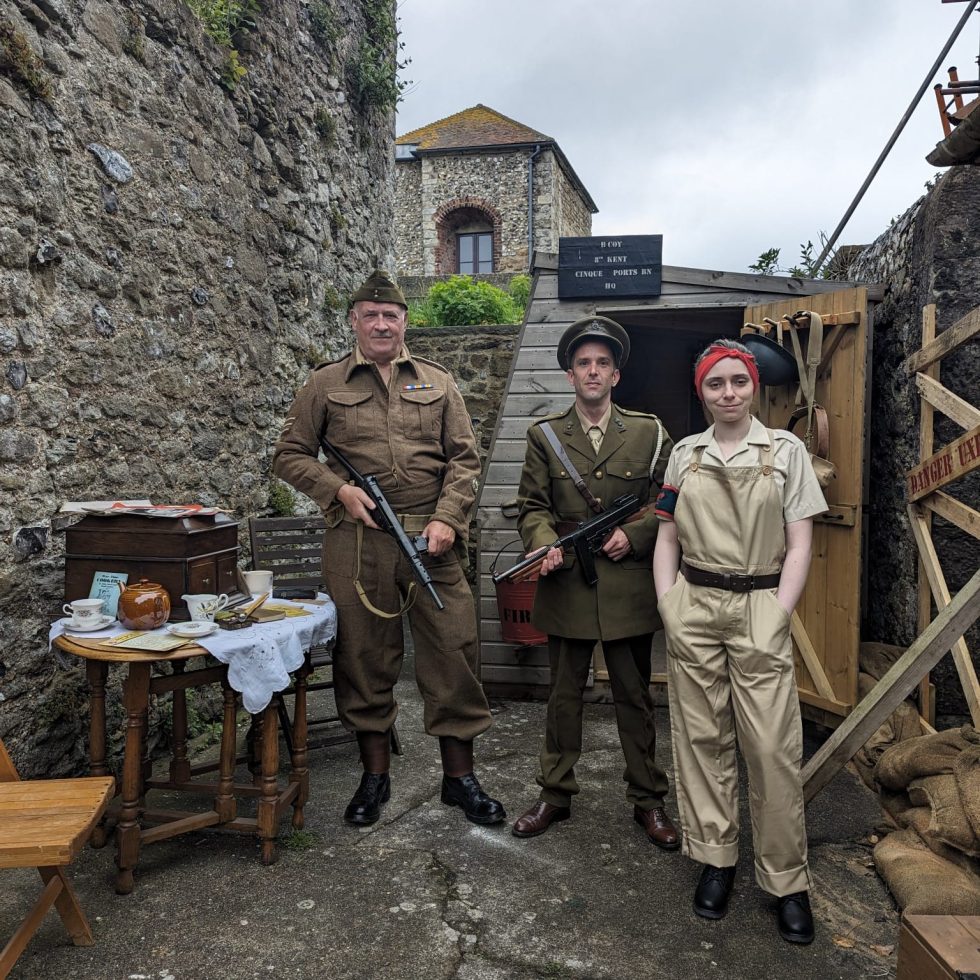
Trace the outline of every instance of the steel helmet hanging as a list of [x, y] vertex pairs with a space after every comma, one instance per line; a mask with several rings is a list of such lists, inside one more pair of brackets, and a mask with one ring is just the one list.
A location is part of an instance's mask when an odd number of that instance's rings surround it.
[[761, 384], [768, 386], [783, 386], [798, 382], [799, 376], [796, 362], [792, 354], [784, 347], [764, 335], [753, 333], [747, 333], [740, 336], [740, 341], [749, 349], [756, 359]]

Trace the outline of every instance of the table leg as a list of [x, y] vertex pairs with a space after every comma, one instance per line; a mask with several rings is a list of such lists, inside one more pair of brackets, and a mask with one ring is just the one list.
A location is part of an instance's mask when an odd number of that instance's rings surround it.
[[278, 730], [277, 703], [275, 695], [262, 713], [261, 738], [261, 794], [257, 806], [257, 824], [259, 836], [262, 840], [262, 851], [261, 860], [263, 864], [269, 865], [275, 862], [278, 857], [275, 842], [278, 826], [278, 769], [279, 765], [278, 752]]
[[312, 670], [308, 656], [296, 675], [294, 686], [295, 694], [294, 712], [292, 726], [292, 745], [290, 782], [299, 782], [299, 787], [293, 806], [292, 827], [298, 831], [304, 827], [304, 807], [308, 797], [309, 785], [309, 774], [307, 760], [308, 729], [307, 724], [307, 697], [308, 677]]
[[124, 690], [124, 701], [127, 715], [122, 784], [122, 808], [116, 829], [117, 839], [117, 851], [116, 860], [118, 868], [116, 891], [120, 894], [130, 894], [134, 885], [133, 872], [139, 860], [141, 833], [139, 821], [140, 801], [143, 791], [142, 781], [144, 728], [149, 696], [150, 662], [131, 663]]
[[[173, 748], [170, 766], [170, 782], [177, 784], [189, 783], [191, 777], [190, 764], [187, 754], [187, 705], [185, 688], [175, 688], [172, 693], [172, 724]], [[184, 674], [186, 666], [186, 661], [173, 661], [173, 670], [175, 674]]]
[[237, 747], [236, 743], [237, 695], [224, 675], [222, 682], [224, 704], [220, 756], [219, 783], [213, 806], [222, 822], [234, 820], [237, 814], [237, 803], [233, 789]]
[[[104, 776], [109, 774], [106, 764], [106, 724], [105, 691], [108, 672], [108, 663], [86, 659], [86, 671], [90, 692], [90, 731], [89, 736], [90, 774], [94, 776]], [[89, 841], [93, 848], [102, 848], [108, 840], [104, 817], [95, 828]]]

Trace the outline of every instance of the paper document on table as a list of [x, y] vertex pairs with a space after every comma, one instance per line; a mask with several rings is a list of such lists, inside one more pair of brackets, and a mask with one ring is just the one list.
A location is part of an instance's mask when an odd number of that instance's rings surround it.
[[130, 649], [143, 650], [159, 652], [170, 652], [193, 641], [170, 635], [133, 631], [104, 641], [105, 645]]
[[271, 612], [280, 613], [285, 617], [299, 617], [313, 615], [309, 611], [295, 606], [290, 606], [267, 602], [263, 607], [262, 611], [267, 613]]

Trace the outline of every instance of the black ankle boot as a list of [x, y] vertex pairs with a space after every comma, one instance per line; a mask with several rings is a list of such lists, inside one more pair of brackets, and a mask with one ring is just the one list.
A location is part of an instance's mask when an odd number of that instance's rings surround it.
[[477, 824], [486, 825], [499, 823], [505, 819], [506, 813], [501, 803], [485, 794], [474, 774], [470, 773], [459, 777], [443, 775], [441, 799], [443, 803], [452, 806], [459, 806], [468, 820]]
[[784, 940], [799, 944], [810, 944], [814, 938], [814, 925], [807, 891], [802, 891], [779, 897], [777, 918], [779, 934]]
[[355, 825], [371, 825], [379, 819], [383, 805], [390, 799], [390, 778], [388, 773], [376, 773], [364, 772], [359, 786], [344, 813], [344, 820]]
[[704, 918], [719, 919], [725, 915], [735, 876], [735, 867], [717, 867], [706, 864], [703, 868], [695, 893], [693, 903], [695, 913]]

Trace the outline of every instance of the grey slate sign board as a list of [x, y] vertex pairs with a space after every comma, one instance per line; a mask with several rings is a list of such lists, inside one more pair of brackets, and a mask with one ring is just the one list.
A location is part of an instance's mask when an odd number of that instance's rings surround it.
[[661, 295], [663, 235], [626, 235], [620, 236], [559, 238], [558, 298], [645, 296], [650, 297]]

